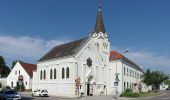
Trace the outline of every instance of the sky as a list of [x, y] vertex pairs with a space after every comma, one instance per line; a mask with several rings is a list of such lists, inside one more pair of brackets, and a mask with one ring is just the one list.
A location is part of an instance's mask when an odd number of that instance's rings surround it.
[[[29, 63], [35, 63], [49, 50], [54, 46], [85, 37], [89, 35], [89, 33], [93, 31], [96, 19], [98, 8], [98, 0], [1, 0], [0, 3], [0, 55], [4, 56], [6, 63], [10, 68], [12, 60], [22, 60]], [[170, 73], [170, 44], [169, 40], [170, 36], [170, 0], [102, 0], [102, 10], [106, 31], [108, 35], [112, 50], [116, 50], [122, 52], [127, 49], [130, 51], [127, 53], [121, 53], [145, 69], [158, 70]]]

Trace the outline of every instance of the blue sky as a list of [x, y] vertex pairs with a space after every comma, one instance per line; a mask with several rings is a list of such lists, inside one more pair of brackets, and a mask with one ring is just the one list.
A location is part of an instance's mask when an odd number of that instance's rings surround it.
[[[0, 55], [4, 55], [5, 59], [9, 66], [11, 65], [11, 61], [17, 59], [23, 60], [27, 62], [34, 63], [46, 52], [55, 45], [61, 44], [70, 41], [81, 38], [86, 36], [93, 31], [94, 26], [96, 18], [98, 7], [98, 0], [23, 0], [5, 0], [0, 2]], [[169, 40], [170, 34], [170, 1], [168, 0], [102, 0], [102, 10], [106, 29], [113, 49], [115, 49], [121, 52], [126, 49], [130, 49], [129, 53], [123, 55], [127, 56], [138, 64], [145, 68], [151, 68], [151, 69], [164, 71], [170, 73], [170, 44]]]

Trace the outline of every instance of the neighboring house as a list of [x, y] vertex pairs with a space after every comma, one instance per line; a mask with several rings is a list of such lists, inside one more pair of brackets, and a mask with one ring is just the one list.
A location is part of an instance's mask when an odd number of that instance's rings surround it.
[[165, 90], [170, 86], [164, 83], [162, 83], [159, 88], [161, 89], [159, 90]]
[[[74, 97], [78, 97], [78, 91], [75, 82], [76, 78], [80, 78], [80, 82], [79, 91], [83, 92], [85, 96], [96, 95], [114, 95], [115, 93], [114, 83], [115, 75], [115, 66], [119, 67], [118, 70], [120, 74], [119, 91], [119, 95], [123, 91], [128, 88], [132, 88], [136, 91], [139, 91], [134, 85], [135, 83], [137, 88], [140, 81], [140, 77], [142, 70], [141, 68], [131, 61], [124, 57], [123, 57], [118, 60], [112, 59], [113, 55], [110, 56], [110, 43], [105, 29], [103, 20], [102, 16], [101, 7], [99, 7], [95, 26], [94, 30], [88, 37], [77, 40], [57, 46], [52, 49], [39, 60], [37, 64], [37, 70], [33, 74], [33, 86], [32, 90], [41, 89], [47, 89], [49, 94], [55, 96]], [[125, 73], [124, 69], [125, 67]]]
[[11, 87], [12, 88], [16, 87], [18, 79], [19, 76], [23, 76], [23, 83], [25, 87], [25, 89], [32, 89], [32, 83], [33, 71], [36, 70], [36, 66], [35, 64], [31, 64], [19, 61], [18, 61], [13, 68], [7, 78], [7, 85]]
[[111, 91], [108, 91], [112, 93], [112, 94], [116, 94], [117, 91], [117, 95], [119, 95], [127, 89], [131, 89], [135, 92], [139, 92], [139, 91], [141, 88], [140, 80], [141, 82], [141, 76], [143, 73], [143, 69], [141, 68], [136, 64], [135, 63], [124, 56], [116, 51], [111, 51], [110, 54], [110, 61], [109, 72], [110, 80], [109, 78], [110, 83], [109, 88], [111, 88]]

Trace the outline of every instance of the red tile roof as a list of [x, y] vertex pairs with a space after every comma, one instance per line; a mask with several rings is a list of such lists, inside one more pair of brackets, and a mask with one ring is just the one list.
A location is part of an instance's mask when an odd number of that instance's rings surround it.
[[137, 64], [130, 60], [126, 57], [116, 51], [110, 51], [110, 61], [122, 59], [132, 65], [136, 68], [141, 71], [142, 71], [144, 70], [137, 65]]
[[31, 64], [19, 61], [21, 62], [18, 63], [20, 63], [22, 67], [23, 67], [30, 77], [33, 77], [33, 71], [36, 70], [37, 66], [38, 65], [32, 64]]

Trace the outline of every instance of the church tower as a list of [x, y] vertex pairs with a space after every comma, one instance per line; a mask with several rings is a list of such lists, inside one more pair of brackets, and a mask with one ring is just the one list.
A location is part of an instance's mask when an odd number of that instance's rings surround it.
[[108, 39], [108, 35], [107, 35], [105, 27], [103, 18], [102, 13], [101, 5], [99, 5], [97, 16], [95, 25], [94, 30], [91, 34], [92, 35], [90, 35], [93, 40], [95, 44], [95, 49], [96, 47], [99, 52], [99, 55], [101, 59], [100, 60], [100, 64], [99, 69], [101, 69], [101, 74], [99, 75], [101, 79], [100, 80], [101, 83], [104, 84], [104, 89], [106, 89], [108, 84], [108, 78], [107, 80], [108, 73], [109, 67], [108, 69], [109, 64], [110, 50], [110, 43]]

